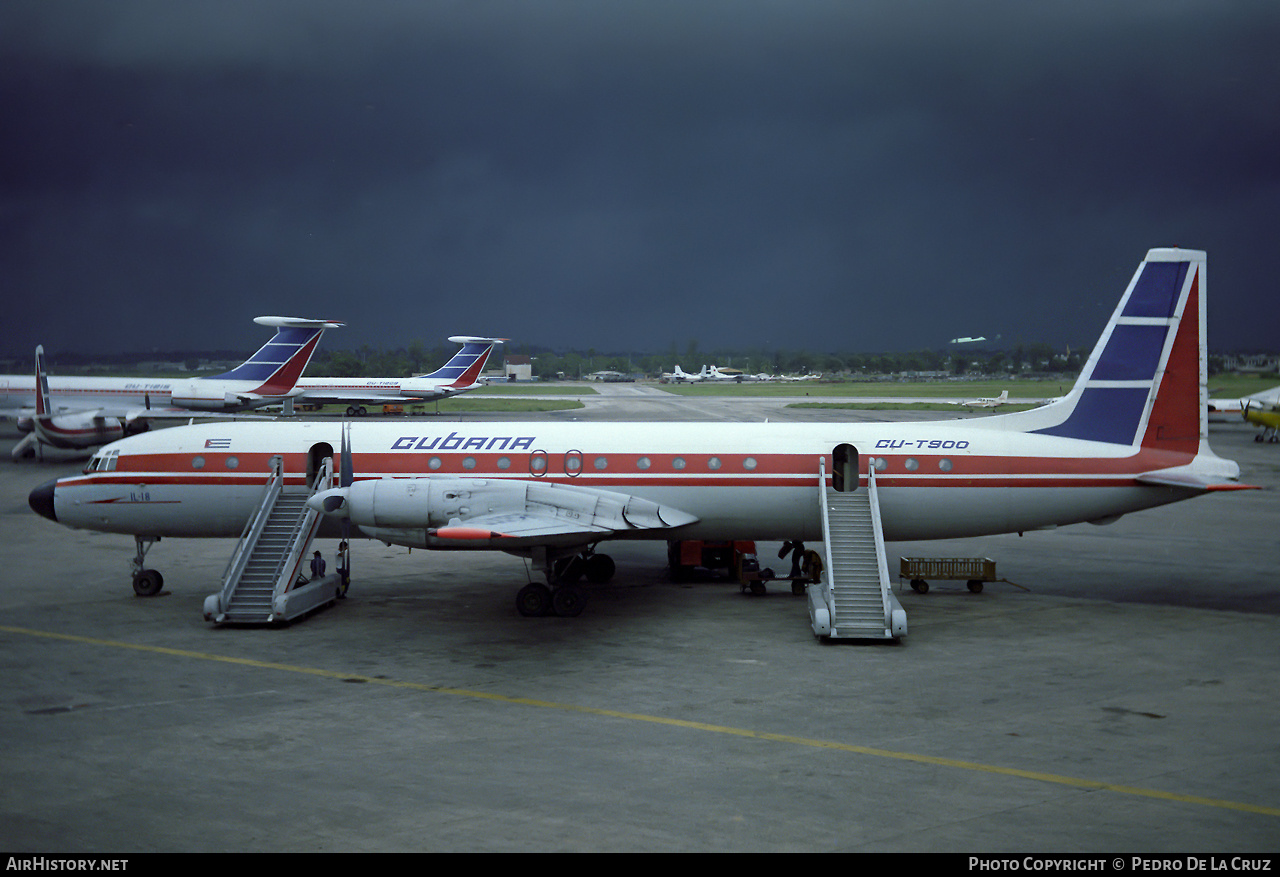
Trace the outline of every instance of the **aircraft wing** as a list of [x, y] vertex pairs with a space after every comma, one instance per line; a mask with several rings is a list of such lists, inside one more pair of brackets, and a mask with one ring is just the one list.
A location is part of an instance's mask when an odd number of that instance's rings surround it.
[[[126, 423], [131, 425], [136, 423], [150, 421], [184, 421], [205, 420], [209, 419], [221, 421], [238, 420], [276, 420], [278, 415], [257, 413], [210, 411], [204, 412], [191, 409], [166, 407], [162, 408], [134, 408], [119, 412], [114, 415], [123, 418]], [[99, 416], [104, 412], [98, 411]]]
[[536, 546], [584, 545], [630, 531], [672, 529], [695, 523], [699, 518], [683, 511], [628, 494], [579, 486], [522, 480], [444, 478], [372, 479], [318, 493], [307, 504], [328, 515], [348, 518], [370, 536], [391, 543], [437, 548], [508, 549]]
[[565, 541], [574, 543], [604, 538], [615, 531], [611, 527], [587, 522], [571, 522], [552, 513], [508, 512], [481, 515], [428, 531], [428, 535], [434, 544], [467, 543], [481, 542], [497, 547], [507, 544], [545, 544]]

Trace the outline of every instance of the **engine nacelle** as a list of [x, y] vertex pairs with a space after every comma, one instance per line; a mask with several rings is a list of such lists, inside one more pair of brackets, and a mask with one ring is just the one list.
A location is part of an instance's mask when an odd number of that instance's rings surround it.
[[124, 427], [119, 419], [112, 417], [102, 417], [88, 412], [59, 415], [39, 415], [33, 419], [34, 432], [41, 442], [54, 447], [68, 449], [79, 449], [92, 447], [118, 440], [124, 436]]
[[196, 410], [225, 410], [246, 407], [246, 394], [233, 392], [226, 382], [198, 378], [175, 384], [172, 389], [171, 401], [174, 406]]

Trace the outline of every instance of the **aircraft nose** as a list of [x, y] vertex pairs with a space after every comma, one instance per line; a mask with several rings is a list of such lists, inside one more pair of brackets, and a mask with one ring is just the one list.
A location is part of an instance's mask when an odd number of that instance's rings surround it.
[[32, 490], [29, 496], [29, 504], [35, 512], [52, 521], [57, 521], [54, 505], [54, 491], [58, 479], [52, 479]]

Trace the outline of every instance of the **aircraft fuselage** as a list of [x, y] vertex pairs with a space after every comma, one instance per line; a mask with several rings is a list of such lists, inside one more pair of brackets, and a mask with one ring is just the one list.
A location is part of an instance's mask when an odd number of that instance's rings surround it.
[[[875, 467], [885, 539], [894, 540], [949, 538], [1029, 530], [1111, 517], [1189, 497], [1195, 490], [1139, 483], [1136, 476], [1156, 470], [1204, 470], [1220, 477], [1235, 477], [1235, 464], [1214, 457], [980, 428], [964, 421], [868, 424], [577, 423], [570, 425], [539, 422], [422, 424], [410, 421], [351, 424], [352, 470], [356, 480], [391, 478], [534, 480], [613, 491], [646, 499], [697, 516], [698, 522], [673, 530], [634, 530], [633, 538], [774, 539], [822, 539], [817, 495], [820, 463], [830, 484], [834, 468], [848, 464], [864, 484], [868, 466]], [[47, 486], [51, 512], [64, 525], [139, 536], [237, 537], [259, 499], [274, 456], [281, 456], [287, 481], [301, 486], [323, 456], [336, 456], [341, 440], [340, 422], [240, 424], [229, 434], [225, 424], [207, 423], [158, 431], [105, 447], [89, 466], [112, 466]]]

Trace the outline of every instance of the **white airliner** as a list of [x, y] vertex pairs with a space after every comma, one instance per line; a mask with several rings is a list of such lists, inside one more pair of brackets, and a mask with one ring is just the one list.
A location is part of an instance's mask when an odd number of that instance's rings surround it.
[[38, 444], [74, 449], [94, 447], [144, 429], [150, 420], [188, 418], [197, 412], [202, 414], [238, 412], [274, 404], [295, 393], [295, 383], [311, 358], [325, 329], [341, 327], [342, 322], [273, 316], [256, 317], [256, 323], [277, 328], [274, 336], [247, 360], [229, 371], [215, 376], [187, 379], [114, 378], [110, 377], [47, 377], [42, 346], [36, 348], [34, 375], [0, 375], [0, 407], [6, 415], [18, 419], [20, 430], [30, 426], [32, 431], [12, 450], [16, 459], [36, 452]]
[[449, 341], [464, 345], [444, 366], [428, 374], [404, 378], [302, 378], [298, 380], [294, 403], [335, 404], [348, 404], [347, 415], [365, 415], [365, 404], [399, 404], [429, 402], [466, 392], [482, 385], [480, 376], [494, 347], [508, 339], [465, 336], [452, 336]]
[[675, 364], [673, 372], [661, 375], [664, 380], [675, 382], [699, 382], [709, 379], [710, 374], [706, 365], [703, 365], [699, 372], [692, 374], [685, 372], [679, 364]]
[[1237, 463], [1217, 457], [1209, 447], [1205, 413], [1205, 253], [1191, 249], [1152, 249], [1138, 269], [1070, 394], [1052, 405], [979, 419], [889, 423], [612, 423], [502, 422], [214, 423], [176, 427], [127, 438], [104, 447], [81, 475], [49, 481], [30, 492], [33, 510], [68, 527], [132, 535], [140, 547], [159, 537], [235, 537], [259, 503], [273, 458], [282, 460], [287, 482], [303, 486], [325, 457], [341, 457], [342, 484], [310, 498], [336, 536], [344, 518], [369, 537], [391, 544], [444, 550], [500, 550], [534, 559], [556, 591], [535, 582], [522, 589], [517, 604], [528, 615], [574, 591], [556, 581], [561, 564], [583, 561], [589, 579], [606, 580], [614, 563], [594, 549], [609, 539], [814, 541], [823, 539], [818, 486], [856, 491], [874, 469], [885, 541], [962, 537], [1050, 528], [1078, 522], [1109, 523], [1124, 514], [1221, 490], [1242, 489]]
[[754, 376], [745, 374], [739, 370], [730, 368], [725, 369], [712, 365], [709, 370], [709, 379], [715, 381], [723, 381], [736, 382], [751, 381], [756, 380]]

